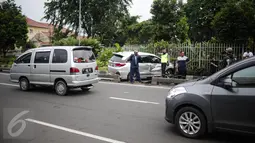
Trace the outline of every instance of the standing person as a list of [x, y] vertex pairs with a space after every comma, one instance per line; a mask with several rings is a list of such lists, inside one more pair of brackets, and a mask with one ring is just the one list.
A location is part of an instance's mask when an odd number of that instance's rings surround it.
[[135, 51], [134, 54], [131, 55], [130, 60], [130, 65], [131, 63], [130, 70], [130, 82], [133, 83], [134, 83], [134, 79], [133, 79], [134, 77], [134, 73], [136, 76], [136, 80], [140, 82], [141, 82], [139, 68], [139, 63], [141, 62], [141, 58], [138, 54], [138, 51]]
[[189, 63], [189, 58], [186, 56], [185, 55], [184, 51], [181, 51], [179, 56], [177, 58], [177, 68], [179, 76], [181, 76], [181, 78], [186, 79], [187, 72], [187, 68], [186, 65], [188, 61]]
[[217, 72], [218, 67], [218, 63], [214, 57], [212, 56], [211, 55], [210, 62], [210, 73], [211, 75]]
[[244, 51], [243, 58], [244, 59], [248, 58], [253, 57], [253, 53], [251, 52], [249, 48], [247, 48], [246, 51], [245, 53]]
[[168, 53], [167, 54], [166, 49], [163, 49], [161, 57], [161, 65], [162, 77], [163, 77], [167, 76], [165, 74], [166, 70], [166, 66], [168, 65], [170, 59]]
[[227, 47], [223, 60], [223, 68], [227, 67], [236, 62], [237, 60], [237, 59], [233, 53], [233, 50], [230, 46], [228, 49]]

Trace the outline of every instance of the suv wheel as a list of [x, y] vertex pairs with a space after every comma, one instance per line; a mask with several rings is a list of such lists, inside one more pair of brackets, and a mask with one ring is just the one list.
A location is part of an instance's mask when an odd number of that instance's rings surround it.
[[30, 84], [27, 78], [21, 78], [19, 82], [20, 88], [22, 91], [28, 91], [30, 88]]
[[67, 94], [68, 88], [65, 82], [61, 80], [59, 81], [57, 81], [55, 85], [55, 91], [57, 95], [63, 96]]
[[178, 129], [183, 136], [190, 138], [196, 138], [200, 137], [205, 134], [206, 130], [206, 120], [203, 114], [198, 110], [192, 107], [185, 107], [181, 109], [177, 112], [177, 113], [175, 117], [175, 121], [177, 129]]

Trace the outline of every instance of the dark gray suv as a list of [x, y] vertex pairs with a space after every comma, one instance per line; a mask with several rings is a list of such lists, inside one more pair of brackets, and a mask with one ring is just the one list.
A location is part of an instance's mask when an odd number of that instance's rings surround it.
[[184, 83], [174, 87], [170, 90], [166, 99], [166, 114], [165, 118], [169, 123], [175, 124], [180, 133], [186, 137], [195, 138], [202, 136], [207, 132], [211, 132], [217, 129], [250, 133], [255, 133], [255, 57], [254, 57], [238, 62], [222, 70], [207, 78]]

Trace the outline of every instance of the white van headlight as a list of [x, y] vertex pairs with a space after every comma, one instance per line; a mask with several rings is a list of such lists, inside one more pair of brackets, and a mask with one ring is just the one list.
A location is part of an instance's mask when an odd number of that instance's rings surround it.
[[167, 98], [173, 98], [178, 95], [184, 93], [186, 93], [187, 92], [185, 88], [183, 87], [178, 87], [171, 89], [168, 93], [168, 94]]

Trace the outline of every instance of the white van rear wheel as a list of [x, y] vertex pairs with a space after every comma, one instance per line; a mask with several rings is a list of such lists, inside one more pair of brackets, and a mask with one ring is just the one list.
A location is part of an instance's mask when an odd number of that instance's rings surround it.
[[60, 80], [56, 82], [55, 87], [55, 91], [57, 95], [64, 96], [67, 94], [68, 89], [67, 85], [64, 81]]

